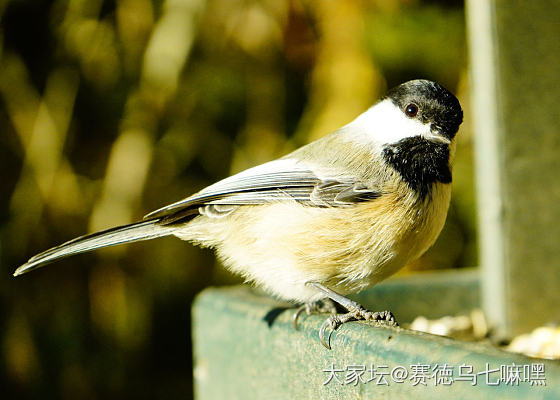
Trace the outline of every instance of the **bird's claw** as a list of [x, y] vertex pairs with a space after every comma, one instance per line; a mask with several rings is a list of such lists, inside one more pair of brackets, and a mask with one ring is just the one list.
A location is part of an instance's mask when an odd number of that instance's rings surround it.
[[[372, 312], [359, 305], [359, 306], [345, 314], [336, 314], [329, 317], [321, 326], [319, 332], [320, 341], [327, 349], [331, 350], [330, 339], [332, 335], [332, 332], [345, 323], [352, 320], [361, 320], [378, 322], [388, 326], [395, 327], [399, 326], [392, 312], [387, 310], [380, 312]], [[325, 332], [327, 328], [331, 328], [326, 341], [325, 339]]]
[[319, 300], [315, 302], [310, 303], [306, 303], [297, 308], [293, 316], [293, 321], [295, 330], [298, 330], [298, 320], [300, 316], [304, 311], [306, 315], [310, 315], [316, 313], [323, 313], [336, 314], [337, 311], [335, 303], [331, 300], [327, 298], [328, 299]]
[[[329, 317], [321, 326], [319, 332], [320, 341], [323, 345], [325, 347], [330, 350], [331, 349], [330, 344], [330, 339], [333, 331], [337, 329], [341, 325], [344, 323], [340, 317], [344, 316], [348, 314], [336, 314]], [[327, 327], [330, 327], [331, 329], [328, 335], [328, 339], [325, 341], [325, 331]]]
[[[374, 312], [368, 310], [356, 302], [341, 295], [326, 287], [321, 283], [314, 281], [308, 281], [306, 285], [323, 293], [332, 305], [328, 307], [333, 314], [322, 324], [319, 331], [320, 341], [327, 349], [331, 350], [330, 339], [333, 331], [341, 325], [351, 320], [360, 320], [380, 322], [393, 327], [398, 326], [394, 316], [390, 311]], [[297, 330], [297, 319], [304, 310], [309, 314], [310, 312], [307, 307], [317, 306], [321, 302], [317, 302], [310, 305], [304, 305], [297, 310], [294, 316], [294, 323]], [[336, 314], [336, 309], [335, 302], [349, 311], [345, 314]], [[328, 327], [332, 328], [325, 341], [325, 332]]]
[[[395, 317], [391, 311], [387, 310], [380, 312], [374, 312], [371, 319], [369, 319], [377, 322], [381, 322], [385, 325], [394, 327], [398, 327], [399, 325]], [[368, 313], [370, 311], [364, 310]]]
[[297, 332], [298, 328], [298, 320], [301, 313], [305, 311], [308, 315], [310, 313], [308, 309], [308, 304], [303, 304], [297, 309], [293, 316], [293, 321], [294, 327]]

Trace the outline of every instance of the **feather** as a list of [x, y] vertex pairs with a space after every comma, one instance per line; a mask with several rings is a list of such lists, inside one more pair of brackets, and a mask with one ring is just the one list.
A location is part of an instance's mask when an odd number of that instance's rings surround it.
[[159, 219], [152, 219], [121, 226], [79, 237], [50, 249], [31, 258], [14, 272], [14, 277], [31, 271], [59, 259], [73, 255], [101, 248], [129, 242], [152, 239], [172, 234], [173, 229], [158, 224]]
[[[193, 214], [193, 209], [197, 210], [202, 209], [206, 216], [214, 216], [213, 210], [205, 208], [210, 205], [235, 206], [248, 205], [256, 205], [284, 201], [295, 201], [312, 206], [323, 207], [347, 206], [357, 202], [370, 200], [380, 196], [380, 191], [374, 188], [369, 188], [366, 184], [357, 182], [352, 176], [334, 178], [322, 177], [310, 167], [301, 162], [289, 159], [284, 159], [264, 164], [245, 171], [218, 182], [185, 199], [150, 213], [144, 218], [162, 218], [161, 224], [176, 223]], [[218, 212], [216, 216], [223, 216], [223, 212]], [[229, 207], [228, 213], [234, 209]]]

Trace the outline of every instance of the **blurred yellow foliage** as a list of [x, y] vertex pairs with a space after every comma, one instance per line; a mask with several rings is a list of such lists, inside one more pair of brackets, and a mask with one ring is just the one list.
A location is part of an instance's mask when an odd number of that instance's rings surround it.
[[[216, 267], [212, 254], [172, 239], [102, 251], [94, 255], [78, 256], [19, 280], [9, 279], [14, 268], [34, 254], [77, 235], [137, 219], [153, 209], [186, 196], [233, 172], [270, 160], [347, 123], [373, 103], [388, 87], [411, 78], [428, 77], [458, 92], [465, 106], [465, 45], [462, 3], [407, 1], [320, 1], [116, 0], [59, 0], [30, 2], [4, 1], [0, 7], [2, 47], [0, 53], [0, 123], [2, 130], [0, 152], [3, 173], [1, 239], [3, 312], [0, 317], [3, 364], [0, 381], [7, 382], [6, 395], [13, 398], [47, 393], [58, 397], [189, 396], [192, 390], [189, 333], [189, 301], [205, 286], [239, 281]], [[469, 266], [476, 262], [470, 140], [467, 123], [461, 132], [454, 183], [455, 198], [444, 235], [433, 250], [415, 264], [415, 269]]]

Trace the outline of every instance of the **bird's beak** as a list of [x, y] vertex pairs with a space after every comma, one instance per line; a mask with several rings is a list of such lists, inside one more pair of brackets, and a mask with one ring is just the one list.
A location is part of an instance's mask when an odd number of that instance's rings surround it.
[[451, 140], [439, 132], [439, 131], [435, 130], [428, 133], [424, 135], [425, 139], [426, 139], [433, 142], [450, 145], [451, 141]]

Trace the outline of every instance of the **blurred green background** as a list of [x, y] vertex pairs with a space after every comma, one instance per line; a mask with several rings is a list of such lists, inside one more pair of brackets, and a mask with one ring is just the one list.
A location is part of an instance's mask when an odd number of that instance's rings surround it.
[[57, 0], [0, 0], [0, 160], [2, 174], [0, 236], [0, 297], [0, 385], [4, 398], [191, 398], [192, 384], [189, 306], [195, 294], [207, 286], [240, 282], [217, 264], [212, 253], [171, 238], [119, 247], [62, 260], [56, 264], [14, 280], [12, 271], [34, 254], [79, 235], [141, 218], [145, 213], [186, 196], [229, 174], [274, 158], [345, 124], [369, 107], [387, 88], [413, 78], [435, 79], [458, 95], [467, 116], [458, 137], [451, 209], [445, 229], [434, 248], [404, 271], [472, 266], [477, 264], [464, 12], [463, 1], [379, 0], [375, 1], [245, 0]]

